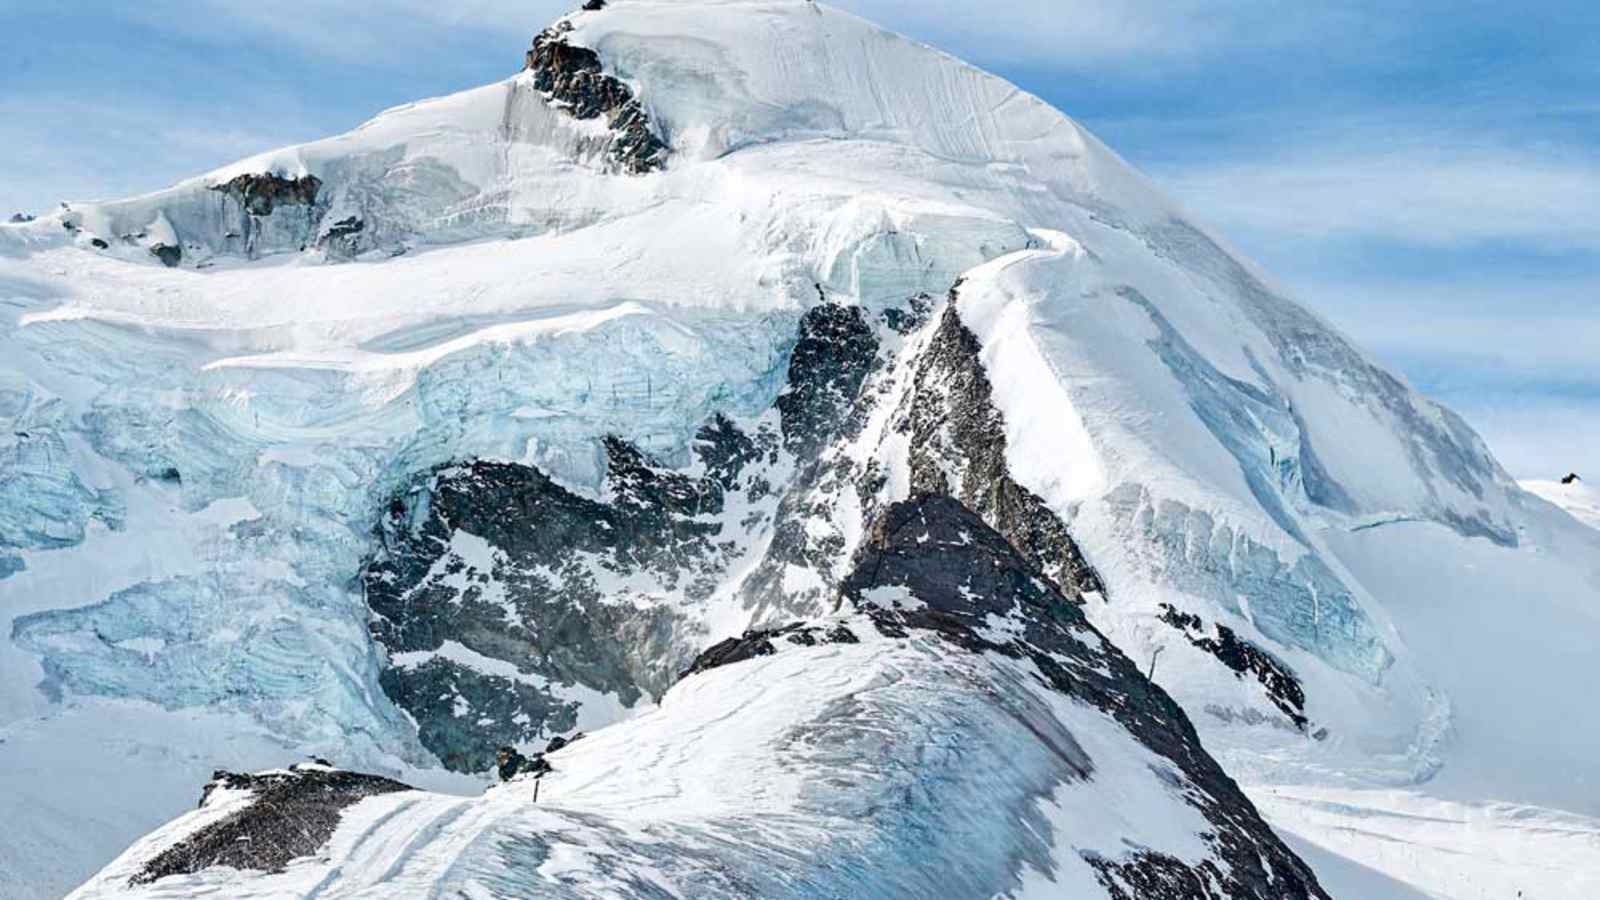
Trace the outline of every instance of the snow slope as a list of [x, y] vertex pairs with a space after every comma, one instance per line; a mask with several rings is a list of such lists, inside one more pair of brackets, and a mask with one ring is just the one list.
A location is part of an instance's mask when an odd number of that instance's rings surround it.
[[1580, 480], [1570, 484], [1559, 481], [1525, 481], [1520, 484], [1525, 490], [1562, 508], [1579, 521], [1600, 529], [1600, 490]]
[[[406, 792], [368, 799], [349, 809], [325, 854], [293, 864], [281, 874], [246, 879], [226, 867], [167, 879], [130, 891], [128, 882], [151, 855], [221, 812], [204, 807], [147, 836], [72, 897], [187, 896], [220, 891], [231, 897], [492, 896], [504, 890], [515, 896], [860, 896], [862, 872], [883, 871], [873, 896], [969, 895], [990, 877], [989, 862], [1015, 853], [1026, 859], [1016, 896], [1098, 896], [1093, 871], [1073, 854], [1050, 855], [1014, 812], [1014, 798], [1029, 795], [1059, 761], [990, 694], [950, 690], [950, 683], [987, 683], [1005, 668], [934, 641], [867, 638], [861, 644], [799, 649], [694, 676], [669, 693], [660, 708], [595, 734], [551, 755], [555, 771], [541, 781], [535, 806], [531, 779], [493, 787], [481, 798]], [[1123, 838], [1203, 858], [1204, 818], [1178, 815], [1149, 769], [1165, 762], [1127, 739], [1107, 718], [1066, 698], [1041, 692], [1020, 704], [1045, 716], [1031, 726], [1060, 731], [1107, 770], [1092, 780], [1066, 784], [1052, 798], [1056, 807], [1116, 810], [1099, 821], [1056, 813], [1058, 843], [1117, 854]], [[904, 819], [917, 831], [901, 835], [880, 831], [882, 821]], [[1048, 803], [1031, 817], [1053, 815]]]
[[[500, 459], [536, 465], [579, 493], [603, 494], [602, 436], [619, 435], [670, 465], [690, 466], [695, 431], [713, 412], [757, 422], [781, 390], [798, 319], [820, 296], [880, 312], [962, 281], [955, 306], [980, 343], [1015, 478], [1066, 524], [1108, 589], [1086, 614], [1184, 705], [1208, 747], [1281, 829], [1351, 864], [1442, 898], [1501, 888], [1507, 864], [1477, 852], [1503, 837], [1536, 841], [1529, 896], [1585, 897], [1582, 873], [1600, 869], [1590, 755], [1600, 728], [1585, 710], [1586, 647], [1600, 631], [1600, 536], [1517, 488], [1470, 429], [1290, 300], [1067, 117], [996, 77], [823, 5], [773, 0], [620, 0], [573, 18], [569, 37], [630, 87], [669, 150], [661, 172], [618, 172], [602, 120], [578, 120], [534, 89], [532, 75], [389, 111], [346, 136], [264, 154], [153, 195], [71, 208], [0, 232], [0, 594], [0, 772], [42, 772], [31, 793], [0, 791], [0, 811], [11, 821], [46, 791], [54, 805], [27, 838], [0, 838], [0, 886], [8, 896], [56, 895], [94, 870], [115, 848], [186, 807], [190, 792], [121, 793], [129, 775], [197, 782], [213, 761], [247, 769], [314, 751], [348, 766], [448, 781], [379, 682], [388, 660], [370, 638], [367, 607], [354, 585], [386, 499], [413, 475], [454, 459]], [[1163, 616], [1163, 603], [1234, 633], [1291, 669], [1305, 693], [1304, 728]], [[220, 188], [241, 176], [319, 180], [318, 202], [254, 216]], [[701, 647], [743, 629], [756, 612], [722, 604], [689, 609]], [[1445, 806], [1428, 833], [1367, 827]], [[69, 773], [42, 762], [86, 742], [98, 748]], [[139, 738], [125, 742], [87, 729], [108, 716]], [[1393, 853], [1395, 842], [1435, 847], [1438, 857]], [[153, 252], [182, 247], [170, 269]]]

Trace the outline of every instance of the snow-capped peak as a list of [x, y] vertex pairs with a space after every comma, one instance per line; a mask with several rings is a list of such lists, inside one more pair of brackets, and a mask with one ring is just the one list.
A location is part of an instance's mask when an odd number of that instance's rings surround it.
[[[232, 769], [265, 768], [287, 747], [421, 783], [455, 785], [486, 770], [496, 748], [626, 719], [668, 770], [690, 751], [653, 711], [681, 669], [718, 641], [827, 615], [885, 509], [922, 494], [955, 498], [997, 534], [1114, 649], [1171, 692], [1209, 751], [1283, 825], [1410, 882], [1507, 888], [1533, 870], [1597, 871], [1591, 849], [1440, 868], [1348, 836], [1347, 815], [1404, 831], [1415, 809], [1499, 801], [1488, 832], [1600, 814], [1600, 805], [1572, 793], [1600, 736], [1574, 672], [1593, 654], [1597, 538], [1516, 487], [1471, 429], [1298, 305], [1065, 115], [992, 75], [828, 6], [793, 0], [614, 0], [560, 20], [495, 84], [390, 110], [347, 135], [269, 152], [141, 198], [84, 204], [0, 233], [0, 574], [0, 808], [16, 818], [37, 794], [30, 761], [70, 745], [84, 759], [34, 853], [0, 845], [0, 862], [67, 884], [187, 798], [180, 789], [101, 808], [140, 765], [197, 785], [216, 764], [183, 744], [233, 748]], [[799, 716], [896, 677], [888, 640], [827, 664]], [[770, 704], [805, 666], [738, 681], [722, 699]], [[992, 650], [1026, 623], [997, 612], [967, 649]], [[766, 738], [716, 758], [768, 766]], [[749, 708], [774, 741], [791, 711]], [[1475, 847], [1474, 816], [1435, 846]], [[420, 807], [450, 818], [486, 808], [432, 800]], [[133, 751], [95, 724], [131, 720]], [[1168, 855], [1198, 861], [1186, 834]], [[1037, 822], [1064, 835], [1083, 821]]]

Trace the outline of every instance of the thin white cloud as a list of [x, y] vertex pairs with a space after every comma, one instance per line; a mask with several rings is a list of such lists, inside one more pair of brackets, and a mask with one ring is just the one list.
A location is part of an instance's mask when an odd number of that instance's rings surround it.
[[1393, 147], [1386, 135], [1376, 134], [1371, 141], [1346, 141], [1347, 150], [1328, 152], [1302, 145], [1299, 152], [1219, 165], [1179, 167], [1155, 173], [1189, 208], [1226, 231], [1274, 236], [1277, 240], [1358, 237], [1440, 247], [1512, 242], [1557, 250], [1600, 250], [1600, 161], [1553, 150], [1480, 147], [1449, 134], [1408, 141], [1407, 146]]

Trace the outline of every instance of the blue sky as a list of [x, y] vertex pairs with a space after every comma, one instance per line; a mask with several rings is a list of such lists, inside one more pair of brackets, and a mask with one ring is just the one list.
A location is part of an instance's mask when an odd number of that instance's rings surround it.
[[[1320, 3], [1271, 0], [1013, 0], [1004, 4], [946, 0], [833, 0], [838, 4], [999, 72], [1078, 118], [1276, 276], [1287, 291], [1332, 319], [1421, 387], [1469, 416], [1516, 476], [1541, 477], [1600, 469], [1600, 4], [1548, 0], [1511, 4], [1458, 0]], [[578, 0], [143, 0], [0, 0], [0, 213], [151, 190], [256, 151], [344, 131], [387, 106], [496, 80], [514, 71], [531, 33]]]

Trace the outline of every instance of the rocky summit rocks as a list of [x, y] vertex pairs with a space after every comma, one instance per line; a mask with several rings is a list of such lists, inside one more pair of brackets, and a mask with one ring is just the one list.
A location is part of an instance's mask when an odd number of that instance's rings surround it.
[[[525, 54], [525, 69], [532, 73], [535, 87], [576, 118], [584, 120], [604, 117], [613, 133], [613, 142], [607, 153], [614, 165], [630, 174], [645, 174], [664, 166], [668, 147], [656, 136], [648, 116], [626, 83], [604, 72], [600, 58], [592, 49], [571, 44], [568, 38], [572, 23], [565, 20], [536, 36], [531, 49]], [[597, 11], [603, 4], [585, 6], [585, 11]]]
[[312, 206], [316, 203], [323, 181], [314, 175], [289, 177], [273, 173], [244, 173], [211, 188], [234, 199], [252, 216], [269, 216], [276, 208], [284, 206]]
[[312, 765], [254, 774], [217, 771], [202, 792], [201, 807], [217, 802], [223, 793], [243, 792], [249, 794], [238, 809], [167, 847], [146, 862], [131, 880], [132, 884], [145, 884], [170, 875], [189, 874], [219, 866], [245, 870], [280, 871], [292, 860], [316, 853], [334, 832], [345, 808], [367, 797], [413, 789], [409, 786], [388, 778]]

